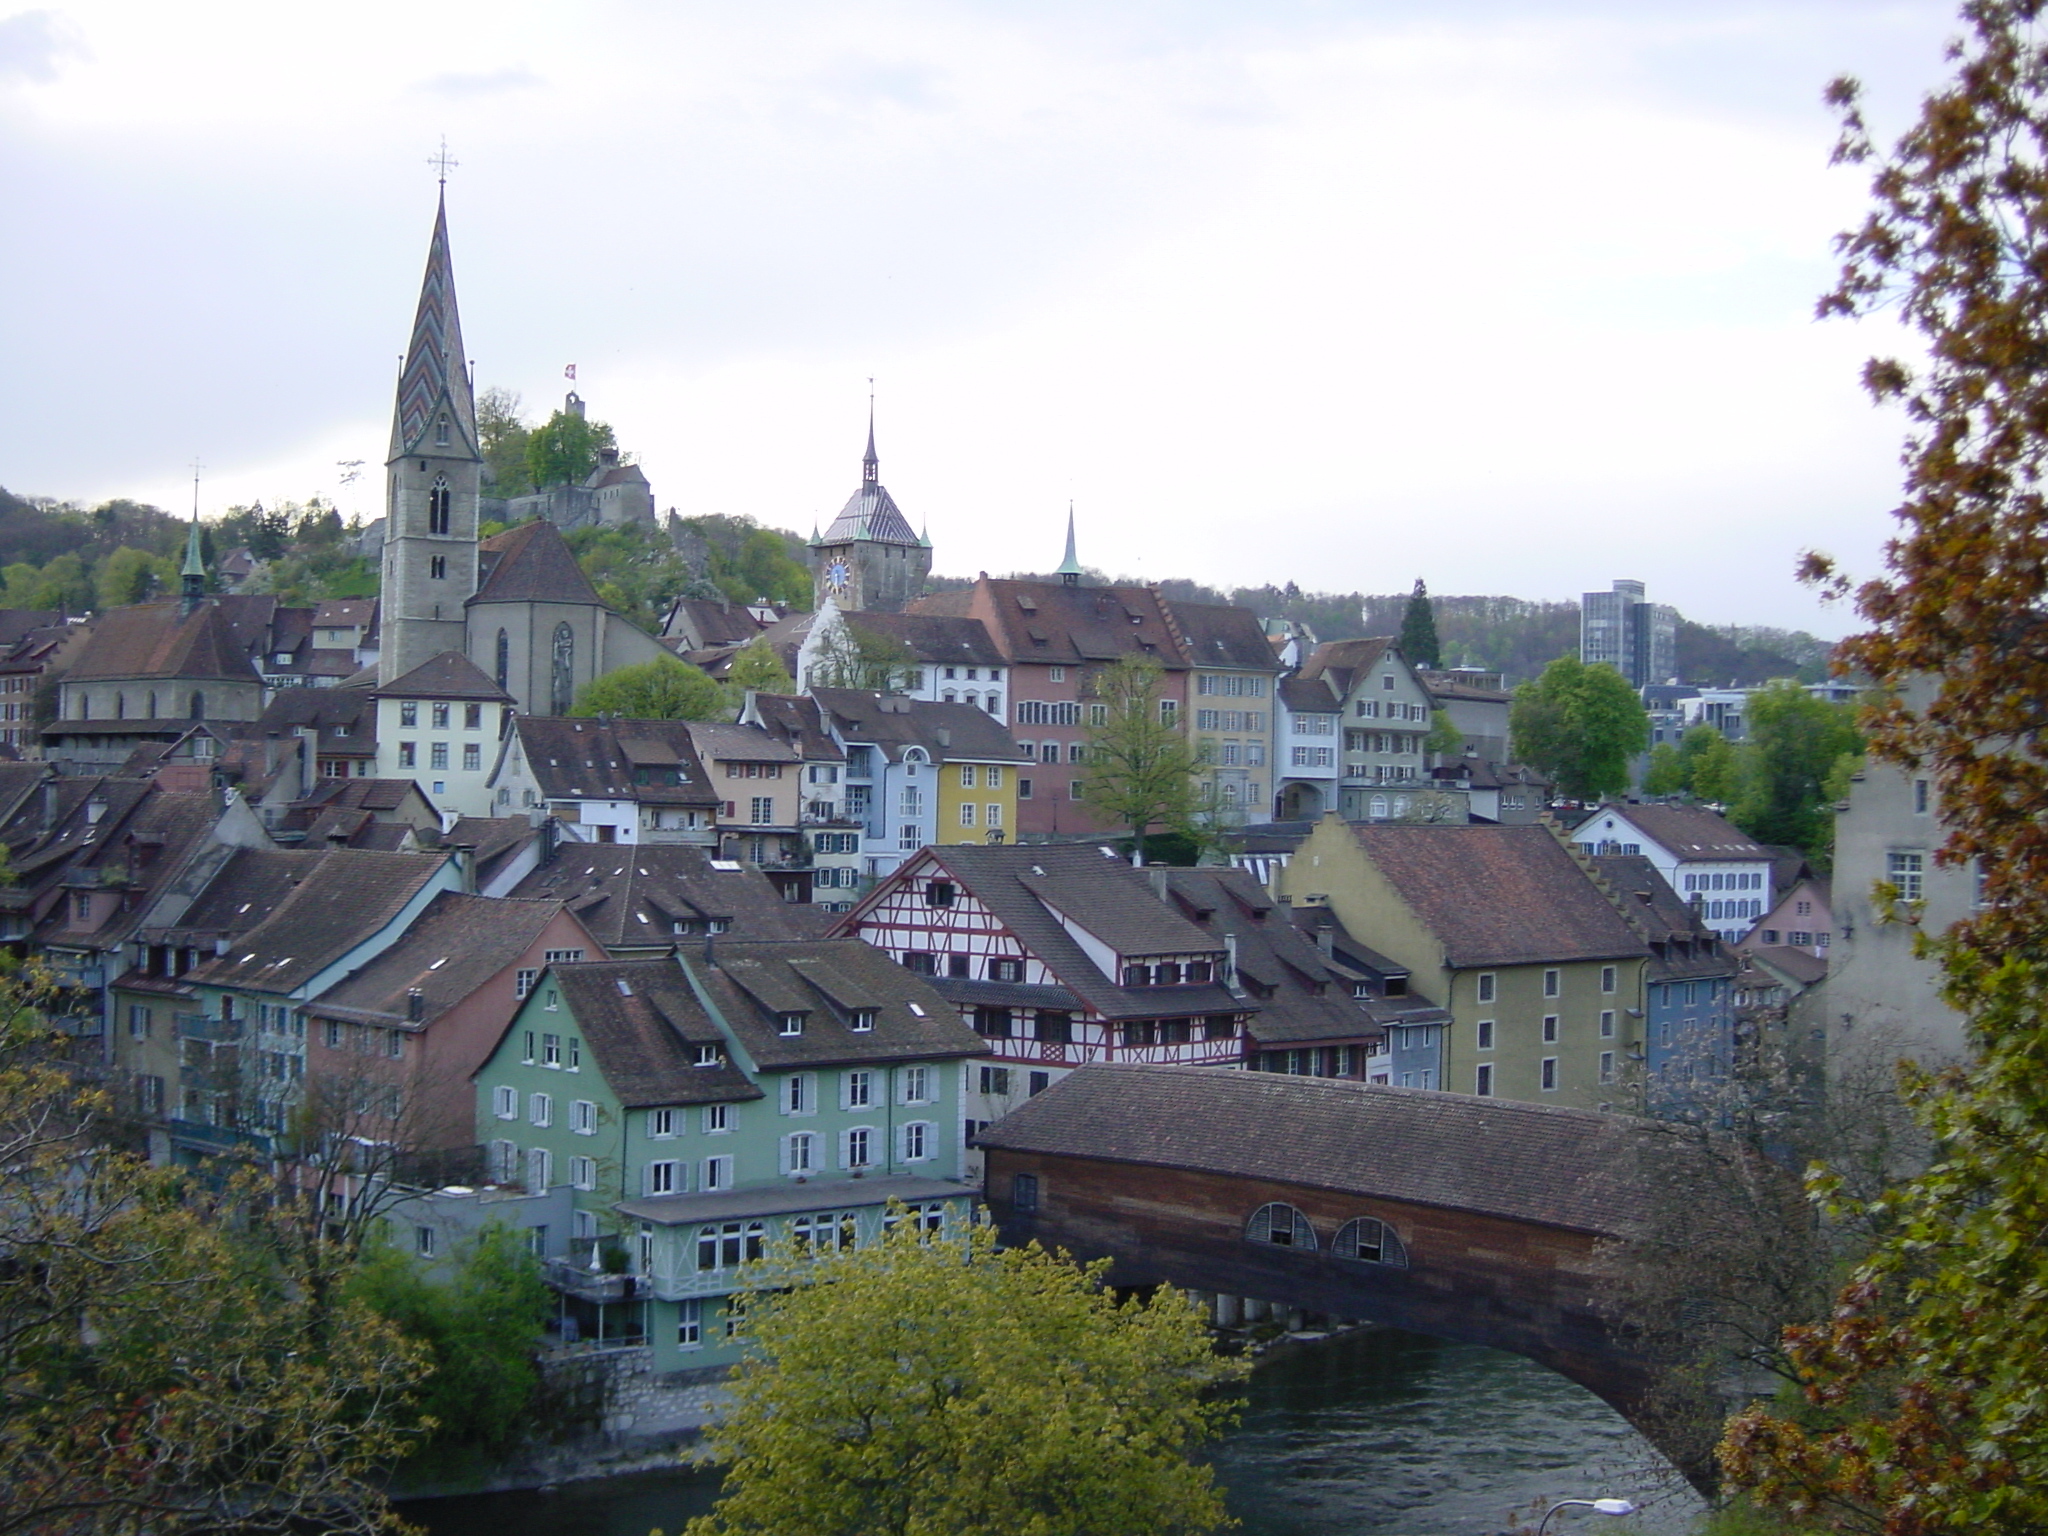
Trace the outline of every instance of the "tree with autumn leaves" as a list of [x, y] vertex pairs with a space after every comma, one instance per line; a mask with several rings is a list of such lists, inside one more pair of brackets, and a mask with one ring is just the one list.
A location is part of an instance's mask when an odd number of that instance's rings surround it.
[[[2048, 723], [2048, 155], [2048, 0], [1968, 0], [1949, 78], [1888, 155], [1876, 156], [1852, 80], [1829, 89], [1844, 122], [1838, 160], [1877, 163], [1872, 212], [1841, 240], [1843, 275], [1821, 304], [1823, 317], [1893, 309], [1921, 335], [1923, 359], [1875, 358], [1864, 370], [1868, 392], [1907, 415], [1904, 492], [1883, 574], [1852, 588], [1867, 629], [1844, 644], [1841, 663], [1871, 676], [1879, 692], [1864, 718], [1871, 753], [1934, 779], [1948, 838], [1937, 857], [1981, 871], [1983, 898], [1970, 920], [1921, 941], [1970, 1024], [1971, 1060], [1936, 1073], [1908, 1070], [1908, 1087], [1934, 1147], [1927, 1171], [1874, 1201], [1856, 1201], [1822, 1174], [1815, 1192], [1844, 1215], [1870, 1217], [1883, 1235], [1843, 1288], [1832, 1313], [1787, 1335], [1805, 1392], [1796, 1406], [1752, 1410], [1731, 1421], [1720, 1454], [1730, 1482], [1809, 1529], [1929, 1536], [1939, 1533], [2033, 1533], [2048, 1529], [2048, 1129], [2048, 764], [2037, 746]], [[1807, 576], [1844, 595], [1852, 583], [1817, 554]]]

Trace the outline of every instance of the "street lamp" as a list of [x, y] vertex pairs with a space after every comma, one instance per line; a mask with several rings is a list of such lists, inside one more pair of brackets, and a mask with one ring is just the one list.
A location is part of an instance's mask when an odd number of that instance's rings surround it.
[[1584, 1507], [1608, 1516], [1624, 1516], [1635, 1512], [1636, 1506], [1627, 1499], [1612, 1498], [1589, 1499], [1567, 1499], [1556, 1502], [1545, 1512], [1536, 1531], [1536, 1536], [1543, 1536], [1553, 1515], [1562, 1509], [1570, 1507]]

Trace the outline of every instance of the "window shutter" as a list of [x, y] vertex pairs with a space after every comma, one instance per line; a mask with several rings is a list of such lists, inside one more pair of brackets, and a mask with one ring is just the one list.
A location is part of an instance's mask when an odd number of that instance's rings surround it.
[[652, 1196], [654, 1192], [654, 1163], [643, 1164], [642, 1177], [642, 1197]]
[[793, 1135], [783, 1135], [778, 1142], [778, 1174], [787, 1175], [791, 1172]]
[[838, 1107], [842, 1112], [851, 1109], [851, 1093], [850, 1088], [851, 1076], [849, 1072], [842, 1071], [838, 1075]]
[[841, 1130], [838, 1135], [838, 1166], [842, 1171], [851, 1168], [851, 1150], [852, 1134], [850, 1130]]
[[1247, 1228], [1247, 1236], [1250, 1240], [1263, 1242], [1271, 1240], [1273, 1208], [1270, 1204], [1256, 1210]]

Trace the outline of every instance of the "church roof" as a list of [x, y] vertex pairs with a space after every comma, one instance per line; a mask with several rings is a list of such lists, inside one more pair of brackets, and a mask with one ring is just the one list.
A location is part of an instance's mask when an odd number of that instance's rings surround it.
[[398, 387], [389, 459], [396, 459], [429, 446], [438, 411], [446, 407], [455, 429], [450, 444], [431, 443], [436, 456], [478, 457], [473, 396], [460, 327], [448, 237], [444, 198], [438, 207], [417, 311]]
[[480, 578], [477, 593], [467, 600], [471, 604], [499, 602], [541, 602], [603, 607], [603, 603], [555, 525], [541, 518], [483, 540], [479, 545]]
[[376, 690], [376, 696], [437, 699], [484, 700], [512, 703], [511, 696], [464, 656], [454, 651], [444, 651], [432, 657], [403, 676]]
[[115, 607], [99, 617], [68, 677], [75, 681], [102, 679], [213, 679], [252, 683], [260, 681], [217, 606], [209, 601], [187, 616], [174, 601]]

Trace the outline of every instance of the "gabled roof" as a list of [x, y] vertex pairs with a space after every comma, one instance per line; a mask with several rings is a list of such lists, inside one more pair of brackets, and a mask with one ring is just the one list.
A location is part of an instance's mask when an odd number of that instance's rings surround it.
[[1384, 656], [1397, 646], [1394, 637], [1368, 637], [1322, 643], [1303, 661], [1299, 675], [1305, 678], [1324, 678], [1341, 700], [1361, 684], [1366, 673], [1375, 668]]
[[[550, 967], [547, 976], [560, 991], [608, 1087], [626, 1109], [761, 1099], [763, 1092], [723, 1056], [727, 1045], [723, 1034], [705, 1012], [674, 959], [599, 961]], [[722, 1055], [718, 1065], [696, 1066], [696, 1046], [715, 1047]]]
[[261, 923], [321, 861], [323, 851], [265, 849], [235, 849], [212, 875], [198, 895], [170, 926], [145, 930], [138, 936], [151, 943], [210, 948], [217, 939], [238, 936]]
[[[1147, 880], [1122, 859], [1091, 844], [991, 845], [950, 844], [929, 846], [873, 890], [838, 922], [840, 932], [855, 932], [865, 914], [891, 891], [939, 876], [950, 878], [978, 901], [1089, 1010], [1109, 1020], [1251, 1012], [1257, 1005], [1235, 997], [1219, 984], [1125, 988], [1120, 977], [1106, 976], [1055, 914], [1055, 909], [1122, 955], [1222, 957], [1223, 944], [1162, 903]], [[952, 996], [951, 983], [940, 982], [940, 989]]]
[[313, 625], [317, 628], [355, 627], [366, 628], [373, 624], [377, 608], [377, 598], [361, 598], [357, 599], [329, 599], [321, 601], [314, 610]]
[[1608, 804], [1603, 805], [1595, 815], [1610, 814], [1636, 827], [1645, 836], [1683, 860], [1764, 860], [1772, 858], [1772, 851], [1739, 830], [1718, 813], [1701, 806], [1674, 804]]
[[723, 599], [678, 598], [671, 607], [663, 628], [664, 637], [687, 633], [705, 647], [727, 644], [742, 644], [762, 633], [763, 627], [754, 618], [746, 606]]
[[1286, 708], [1295, 713], [1338, 713], [1342, 707], [1342, 699], [1332, 690], [1328, 678], [1321, 674], [1307, 676], [1297, 673], [1283, 679], [1278, 688], [1279, 695]]
[[462, 816], [441, 834], [438, 847], [467, 845], [475, 849], [476, 871], [478, 884], [487, 884], [512, 856], [543, 834], [526, 816], [494, 818]]
[[906, 648], [918, 662], [931, 666], [1004, 666], [1004, 656], [980, 619], [921, 613], [885, 613], [861, 610], [841, 613], [842, 621], [852, 629], [892, 640]]
[[479, 987], [515, 963], [563, 910], [559, 902], [505, 900], [444, 891], [435, 896], [398, 941], [322, 994], [308, 1011], [358, 1019], [365, 1015], [381, 1015], [393, 1021], [409, 1020], [409, 992], [420, 991], [423, 1001], [421, 1025], [430, 1025], [450, 1008], [470, 997]]
[[1183, 652], [1190, 665], [1203, 668], [1253, 670], [1272, 674], [1281, 670], [1273, 649], [1255, 612], [1231, 606], [1199, 604], [1170, 600], [1165, 605], [1179, 633]]
[[536, 519], [479, 542], [479, 580], [477, 592], [467, 600], [470, 605], [499, 602], [540, 602], [600, 607], [604, 605], [558, 529], [549, 520]]
[[444, 866], [447, 857], [440, 853], [407, 854], [331, 848], [261, 924], [243, 934], [226, 954], [204, 963], [188, 974], [192, 983], [279, 993], [291, 992], [386, 926]]
[[1651, 972], [1654, 980], [1731, 976], [1738, 964], [1732, 953], [1723, 948], [1713, 930], [1707, 927], [1697, 908], [1672, 889], [1648, 858], [1641, 855], [1603, 855], [1590, 858], [1593, 869], [1607, 884], [1611, 900], [1652, 948]]
[[1631, 1117], [1457, 1094], [1328, 1079], [1186, 1067], [1098, 1064], [1081, 1067], [977, 1135], [983, 1147], [1205, 1172], [1478, 1213], [1607, 1236], [1628, 1236], [1648, 1225], [1649, 1188], [1631, 1169], [1639, 1148], [1671, 1156], [1672, 1140]]
[[759, 726], [717, 721], [685, 722], [691, 739], [700, 760], [793, 763], [801, 760], [794, 749]]
[[[477, 433], [467, 359], [460, 328], [448, 235], [444, 196], [438, 205], [417, 311], [398, 385], [388, 462], [410, 453], [429, 451], [436, 457], [477, 457]], [[453, 440], [446, 446], [433, 441], [435, 420], [444, 406], [451, 419]]]
[[175, 601], [116, 607], [101, 615], [66, 676], [73, 681], [141, 679], [221, 681], [261, 685], [245, 651], [236, 641], [224, 617], [213, 603], [204, 603], [187, 616]]
[[1780, 981], [1805, 989], [1825, 979], [1829, 969], [1829, 961], [1807, 950], [1788, 946], [1758, 946], [1742, 951], [1745, 962], [1776, 976]]
[[[847, 1063], [984, 1056], [988, 1048], [928, 981], [897, 966], [888, 956], [855, 938], [773, 943], [736, 943], [721, 939], [707, 948], [687, 947], [682, 955], [756, 1065], [765, 1070]], [[782, 1035], [779, 1020], [783, 1013], [803, 1013], [801, 1034]], [[857, 1031], [851, 1027], [857, 1009], [874, 1013], [873, 1028]]]
[[232, 727], [237, 738], [264, 738], [273, 732], [284, 738], [299, 729], [310, 728], [317, 732], [317, 752], [333, 756], [375, 756], [376, 746], [376, 709], [373, 694], [366, 690], [297, 687], [278, 690], [254, 725]]
[[[513, 724], [528, 768], [545, 798], [621, 800], [672, 806], [714, 806], [721, 798], [708, 782], [694, 748], [688, 722], [660, 720], [608, 720], [558, 717], [518, 717]], [[641, 782], [637, 779], [667, 779], [663, 782]]]
[[384, 697], [512, 702], [510, 695], [459, 652], [445, 651], [430, 658], [400, 678], [373, 690], [374, 697]]
[[824, 716], [816, 699], [807, 695], [755, 694], [752, 706], [763, 729], [789, 746], [807, 761], [844, 761], [844, 751], [827, 730]]
[[522, 899], [561, 899], [608, 950], [672, 945], [679, 938], [702, 937], [711, 921], [726, 923], [736, 938], [811, 938], [833, 921], [833, 915], [811, 906], [786, 902], [771, 881], [756, 869], [715, 869], [706, 850], [687, 845], [562, 843], [546, 863], [523, 879], [511, 894]]
[[1642, 941], [1549, 830], [1541, 826], [1345, 824], [1363, 852], [1442, 947], [1448, 965], [1459, 968], [1643, 957], [1647, 952]]
[[906, 748], [920, 746], [936, 761], [1028, 762], [1032, 758], [1017, 745], [1000, 719], [971, 704], [932, 702], [851, 689], [812, 689], [812, 696], [839, 734], [851, 744], [876, 746], [892, 761], [899, 759]]
[[125, 892], [121, 914], [107, 922], [74, 932], [69, 902], [57, 902], [35, 935], [44, 944], [88, 943], [103, 948], [116, 944], [145, 917], [151, 897], [184, 869], [187, 857], [223, 816], [220, 799], [212, 793], [176, 793], [153, 789], [135, 798], [130, 809], [116, 820], [113, 805], [94, 830], [99, 834], [62, 871], [66, 883], [116, 884]]
[[1152, 658], [1168, 671], [1185, 668], [1177, 636], [1156, 591], [1143, 587], [1071, 587], [1056, 583], [983, 578], [973, 588], [926, 596], [910, 606], [911, 613], [984, 618], [1005, 658], [1013, 663], [1052, 663], [1110, 662], [1130, 653]]

